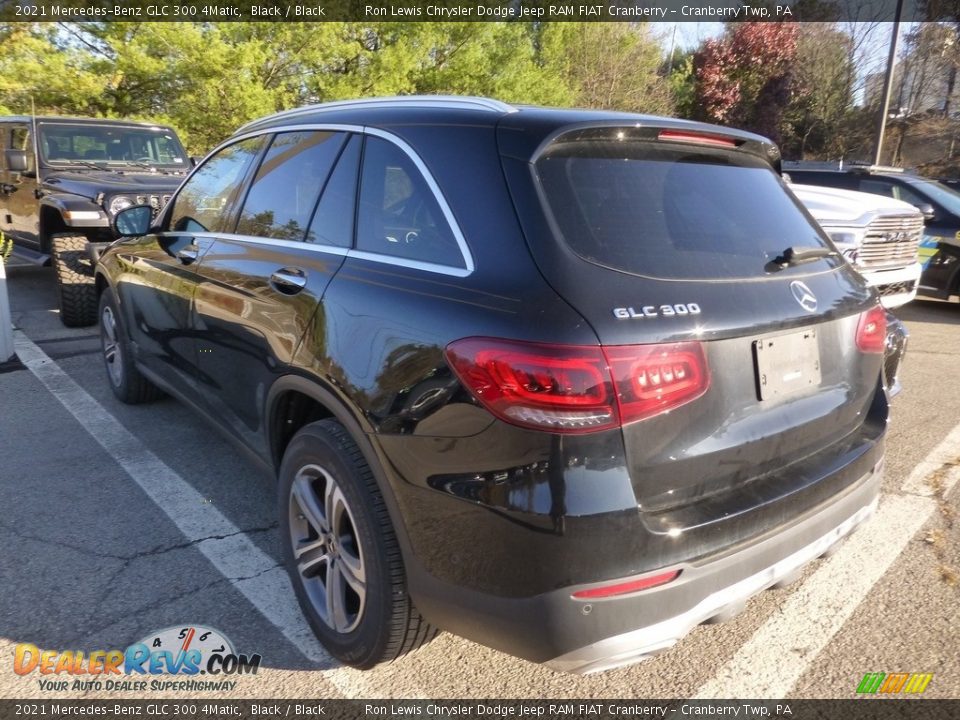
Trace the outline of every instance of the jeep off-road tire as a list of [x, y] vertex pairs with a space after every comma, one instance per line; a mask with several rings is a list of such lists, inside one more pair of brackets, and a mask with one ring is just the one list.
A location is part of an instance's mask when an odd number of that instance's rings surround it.
[[407, 591], [405, 571], [398, 543], [383, 497], [362, 452], [345, 428], [335, 420], [325, 420], [306, 425], [292, 438], [285, 452], [279, 474], [278, 503], [284, 559], [300, 604], [310, 626], [331, 655], [349, 665], [364, 669], [395, 659], [430, 642], [439, 632], [419, 614]]
[[51, 238], [52, 252], [52, 264], [56, 273], [57, 291], [61, 322], [68, 327], [83, 327], [96, 324], [98, 316], [98, 302], [93, 264], [85, 249], [88, 241], [85, 236], [69, 235], [55, 235]]

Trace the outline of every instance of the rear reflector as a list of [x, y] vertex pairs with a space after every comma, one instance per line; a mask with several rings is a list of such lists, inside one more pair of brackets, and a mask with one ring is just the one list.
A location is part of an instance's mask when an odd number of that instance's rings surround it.
[[579, 591], [572, 594], [573, 598], [582, 600], [607, 598], [636, 592], [665, 584], [671, 582], [680, 574], [680, 570], [675, 570], [630, 581], [601, 586]]
[[697, 342], [656, 345], [611, 346], [607, 347], [535, 344], [489, 338], [467, 338], [450, 344], [446, 350], [448, 362], [465, 386], [489, 411], [502, 420], [525, 427], [571, 433], [595, 432], [656, 415], [691, 401], [705, 393], [709, 385], [709, 375], [702, 346]]
[[719, 147], [736, 147], [738, 143], [734, 140], [726, 137], [692, 132], [665, 130], [658, 133], [658, 139], [662, 140], [689, 143]]
[[875, 354], [884, 352], [886, 337], [886, 311], [879, 305], [863, 313], [859, 318], [856, 337], [856, 345], [862, 352]]

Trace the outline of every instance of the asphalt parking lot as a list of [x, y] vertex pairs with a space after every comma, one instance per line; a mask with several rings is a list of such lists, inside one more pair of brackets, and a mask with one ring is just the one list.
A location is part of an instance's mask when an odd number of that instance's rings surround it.
[[559, 674], [446, 634], [406, 659], [366, 673], [340, 667], [323, 652], [301, 619], [280, 561], [272, 483], [199, 417], [169, 398], [147, 406], [126, 407], [114, 399], [103, 375], [96, 329], [69, 330], [58, 322], [52, 270], [14, 265], [6, 269], [18, 354], [28, 367], [0, 374], [0, 673], [0, 698], [130, 698], [129, 691], [88, 688], [42, 689], [37, 672], [21, 677], [14, 672], [14, 649], [18, 643], [88, 652], [122, 647], [170, 626], [200, 625], [221, 630], [240, 652], [263, 655], [257, 675], [236, 676], [232, 688], [182, 695], [217, 698], [566, 698], [780, 698], [851, 698], [866, 672], [934, 673], [924, 697], [960, 698], [960, 527], [956, 481], [960, 473], [960, 304], [919, 300], [898, 312], [911, 331], [910, 345], [889, 432], [883, 494], [877, 515], [829, 558], [815, 562], [795, 585], [762, 593], [729, 623], [699, 627], [674, 649], [638, 666], [586, 677]]

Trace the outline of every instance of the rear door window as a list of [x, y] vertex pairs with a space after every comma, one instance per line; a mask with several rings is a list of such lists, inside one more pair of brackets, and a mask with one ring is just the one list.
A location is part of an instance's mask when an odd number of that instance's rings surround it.
[[356, 196], [361, 144], [361, 137], [353, 135], [341, 154], [336, 166], [327, 182], [311, 223], [306, 240], [311, 243], [347, 248], [352, 247]]
[[[564, 242], [583, 259], [610, 268], [644, 276], [668, 279], [725, 279], [764, 277], [768, 263], [789, 247], [827, 247], [824, 238], [784, 188], [783, 182], [770, 166], [746, 152], [644, 141], [594, 139], [555, 143], [535, 162], [546, 203]], [[836, 259], [823, 259], [784, 269], [785, 274], [806, 273], [835, 267]]]
[[280, 239], [303, 241], [318, 199], [344, 142], [345, 134], [340, 132], [304, 131], [277, 134], [258, 169], [247, 195], [236, 231], [238, 234]]

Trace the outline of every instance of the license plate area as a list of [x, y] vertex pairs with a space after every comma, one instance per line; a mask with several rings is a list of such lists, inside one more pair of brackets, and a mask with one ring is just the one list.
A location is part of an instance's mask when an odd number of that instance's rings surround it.
[[782, 335], [754, 340], [753, 345], [758, 396], [761, 401], [787, 397], [803, 393], [819, 386], [821, 382], [821, 369], [819, 343], [816, 327]]

